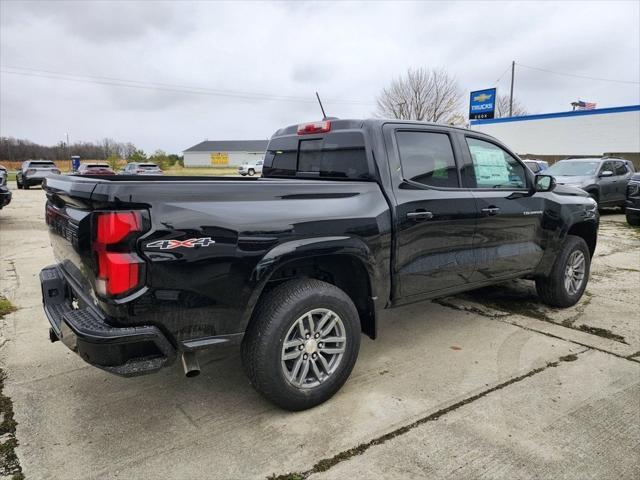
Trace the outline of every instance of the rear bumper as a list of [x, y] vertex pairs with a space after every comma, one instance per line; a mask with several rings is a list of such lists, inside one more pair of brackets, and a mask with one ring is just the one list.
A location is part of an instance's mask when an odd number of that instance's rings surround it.
[[77, 302], [80, 293], [64, 275], [59, 266], [53, 265], [43, 269], [40, 274], [44, 310], [51, 326], [50, 335], [53, 342], [58, 339], [88, 363], [102, 369], [121, 376], [134, 376], [153, 372], [173, 362], [176, 357], [176, 350], [160, 330], [156, 326], [114, 327], [108, 324], [104, 315], [89, 306], [78, 308], [78, 303], [88, 304], [84, 301]]
[[38, 177], [32, 178], [34, 177], [30, 178], [23, 178], [23, 184], [29, 186], [41, 185], [43, 181], [46, 177]]

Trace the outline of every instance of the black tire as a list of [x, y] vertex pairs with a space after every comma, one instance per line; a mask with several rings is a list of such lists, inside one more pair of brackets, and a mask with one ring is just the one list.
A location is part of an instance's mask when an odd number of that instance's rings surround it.
[[29, 190], [29, 184], [27, 183], [23, 183], [23, 189], [28, 190]]
[[16, 176], [16, 179], [17, 189], [22, 189], [22, 185]]
[[[352, 371], [358, 355], [360, 343], [360, 324], [357, 309], [345, 292], [328, 283], [311, 279], [301, 279], [287, 282], [275, 288], [262, 299], [255, 311], [242, 343], [242, 362], [246, 373], [253, 387], [266, 398], [281, 408], [292, 411], [304, 410], [322, 403], [332, 397], [344, 384]], [[308, 312], [321, 308], [330, 310], [342, 319], [346, 341], [344, 352], [334, 371], [318, 385], [306, 388], [296, 386], [286, 378], [281, 357], [286, 336], [297, 320]]]
[[599, 203], [599, 193], [596, 191], [589, 191], [587, 192], [592, 199], [596, 201], [596, 203]]
[[[575, 305], [581, 298], [588, 282], [589, 277], [591, 257], [587, 244], [581, 237], [568, 235], [559, 253], [548, 277], [540, 277], [536, 278], [536, 290], [541, 300], [546, 304], [555, 307], [565, 308]], [[570, 292], [565, 285], [565, 276], [568, 263], [572, 253], [579, 251], [584, 255], [584, 277], [576, 292]]]
[[248, 175], [250, 176], [254, 176], [255, 174], [255, 170], [253, 169], [249, 169], [248, 171]]
[[629, 225], [636, 226], [640, 226], [640, 216], [632, 215], [631, 215], [628, 213], [626, 213], [626, 220]]

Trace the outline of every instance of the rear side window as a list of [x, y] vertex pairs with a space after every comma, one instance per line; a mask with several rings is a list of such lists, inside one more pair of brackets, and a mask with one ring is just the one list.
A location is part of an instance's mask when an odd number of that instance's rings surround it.
[[406, 180], [430, 186], [437, 187], [455, 188], [459, 187], [459, 180], [453, 151], [449, 135], [442, 133], [438, 133], [419, 131], [398, 131], [396, 134], [403, 176]]
[[472, 162], [472, 164], [465, 169], [465, 176], [471, 188], [492, 188], [500, 189], [526, 188], [526, 180], [525, 169], [523, 165], [511, 155], [500, 147], [489, 142], [474, 138], [468, 137], [466, 139]]
[[364, 135], [360, 132], [337, 132], [328, 134], [320, 138], [303, 138], [291, 136], [273, 139], [270, 143], [264, 159], [263, 176], [267, 177], [280, 176], [292, 176], [313, 178], [372, 179], [365, 149]]

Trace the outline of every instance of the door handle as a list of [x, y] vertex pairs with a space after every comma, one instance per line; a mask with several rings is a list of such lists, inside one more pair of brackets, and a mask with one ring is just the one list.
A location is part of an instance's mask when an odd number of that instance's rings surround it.
[[424, 211], [414, 211], [416, 212], [411, 212], [407, 213], [407, 218], [410, 219], [418, 221], [419, 220], [428, 220], [433, 218], [434, 216], [432, 212]]
[[500, 208], [492, 206], [492, 207], [483, 208], [481, 211], [484, 215], [489, 216], [497, 215], [500, 211]]

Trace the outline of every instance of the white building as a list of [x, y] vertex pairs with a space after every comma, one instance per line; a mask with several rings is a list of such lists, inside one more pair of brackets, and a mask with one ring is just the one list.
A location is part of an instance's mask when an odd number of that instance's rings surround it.
[[502, 141], [520, 155], [547, 156], [598, 156], [609, 152], [640, 154], [640, 104], [621, 107], [531, 115], [515, 117], [470, 121], [471, 128], [491, 135]]
[[247, 161], [251, 162], [263, 159], [266, 149], [268, 140], [236, 140], [232, 141], [204, 141], [183, 151], [185, 167], [237, 166]]

